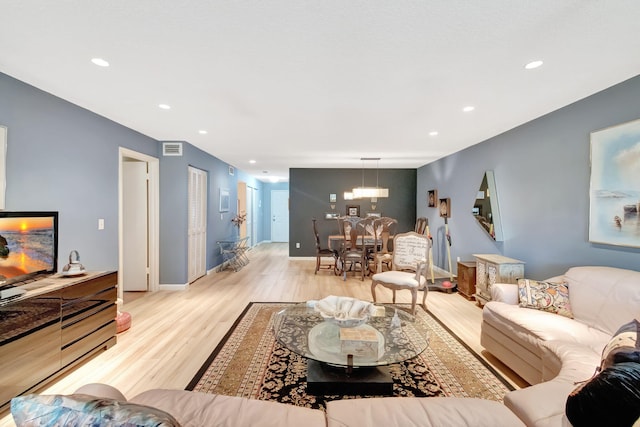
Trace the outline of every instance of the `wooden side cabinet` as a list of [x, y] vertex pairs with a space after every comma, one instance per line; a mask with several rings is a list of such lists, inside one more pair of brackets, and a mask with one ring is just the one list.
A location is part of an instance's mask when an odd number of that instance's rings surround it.
[[459, 261], [457, 267], [457, 285], [458, 293], [469, 300], [475, 300], [476, 286], [476, 262], [463, 262]]
[[96, 272], [80, 277], [70, 278], [54, 276], [19, 286], [27, 292], [16, 300], [0, 301], [0, 410], [4, 410], [12, 397], [29, 392], [51, 379], [65, 372], [99, 352], [116, 344], [116, 324], [117, 272]]
[[501, 255], [491, 254], [473, 254], [476, 258], [476, 292], [475, 296], [477, 301], [480, 306], [491, 300], [491, 295], [490, 290], [492, 285], [496, 283], [517, 283], [517, 278], [524, 278], [524, 262], [519, 260], [506, 257]]

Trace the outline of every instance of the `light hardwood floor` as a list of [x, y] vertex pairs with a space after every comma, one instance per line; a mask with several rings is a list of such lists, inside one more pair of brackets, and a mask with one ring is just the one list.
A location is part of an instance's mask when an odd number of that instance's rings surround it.
[[[101, 353], [65, 376], [39, 389], [39, 393], [71, 393], [83, 384], [94, 382], [108, 383], [118, 388], [127, 396], [132, 396], [150, 388], [172, 388], [183, 389], [189, 382], [249, 302], [305, 301], [311, 299], [320, 299], [328, 295], [345, 295], [371, 301], [370, 279], [361, 280], [350, 276], [344, 281], [327, 270], [321, 270], [314, 276], [315, 259], [292, 259], [288, 257], [288, 245], [283, 243], [260, 244], [249, 252], [250, 263], [240, 271], [213, 272], [193, 283], [187, 291], [161, 291], [153, 293], [126, 294], [123, 310], [132, 315], [132, 328], [118, 335], [118, 343], [108, 351]], [[482, 349], [479, 343], [481, 308], [456, 293], [449, 294], [431, 291], [427, 298], [427, 307], [466, 343], [509, 379], [515, 387], [526, 386], [524, 381]], [[391, 291], [378, 287], [378, 302], [391, 302]], [[0, 426], [14, 426], [10, 415], [6, 409], [0, 416]], [[410, 302], [410, 292], [397, 292], [398, 302]]]

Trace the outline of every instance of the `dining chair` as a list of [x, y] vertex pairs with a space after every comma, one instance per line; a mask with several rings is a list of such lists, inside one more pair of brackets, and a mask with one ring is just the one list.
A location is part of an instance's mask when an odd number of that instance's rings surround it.
[[[337, 275], [337, 265], [338, 251], [334, 250], [330, 248], [323, 248], [321, 247], [319, 235], [316, 222], [318, 221], [314, 218], [312, 220], [313, 228], [313, 232], [315, 237], [316, 253], [316, 265], [314, 274], [318, 274], [317, 273], [321, 267], [333, 269], [334, 275]], [[323, 258], [331, 258], [331, 264], [323, 264], [322, 261]]]
[[392, 302], [396, 303], [396, 290], [409, 290], [412, 295], [411, 312], [415, 315], [418, 289], [423, 291], [422, 304], [426, 311], [426, 300], [428, 289], [426, 274], [428, 261], [428, 253], [430, 246], [430, 239], [425, 235], [414, 232], [408, 232], [395, 235], [393, 241], [393, 252], [391, 270], [377, 273], [372, 276], [371, 291], [374, 304], [376, 300], [376, 287], [380, 285], [392, 290]]
[[384, 264], [390, 269], [392, 258], [392, 253], [389, 239], [393, 238], [398, 221], [396, 219], [388, 217], [382, 217], [374, 219], [372, 229], [376, 244], [373, 247], [371, 258], [370, 270], [372, 273], [381, 272]]
[[344, 237], [339, 258], [343, 280], [346, 280], [347, 271], [356, 271], [356, 265], [360, 265], [361, 280], [363, 281], [366, 272], [368, 268], [367, 251], [367, 237], [369, 237], [369, 233], [366, 229], [371, 229], [373, 222], [373, 218], [345, 217], [340, 217], [339, 222], [340, 230]]
[[428, 224], [428, 219], [425, 217], [419, 217], [418, 219], [417, 217], [415, 224], [414, 231], [419, 234], [425, 234], [426, 229]]

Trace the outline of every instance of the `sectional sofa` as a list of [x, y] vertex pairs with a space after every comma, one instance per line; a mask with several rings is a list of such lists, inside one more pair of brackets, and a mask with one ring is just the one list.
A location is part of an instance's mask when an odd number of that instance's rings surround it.
[[[539, 282], [532, 280], [521, 280], [519, 284], [496, 284], [491, 289], [492, 301], [483, 306], [483, 319], [481, 327], [481, 345], [532, 385], [509, 393], [504, 397], [504, 402], [527, 426], [562, 426], [571, 425], [565, 414], [565, 407], [569, 394], [581, 384], [591, 379], [601, 364], [605, 349], [622, 326], [640, 318], [640, 272], [610, 267], [586, 266], [570, 268], [565, 274]], [[640, 352], [636, 328], [633, 347], [629, 351], [637, 362]]]

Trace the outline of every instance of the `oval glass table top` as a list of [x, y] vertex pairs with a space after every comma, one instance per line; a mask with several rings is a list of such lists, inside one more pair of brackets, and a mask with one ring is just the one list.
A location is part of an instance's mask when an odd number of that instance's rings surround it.
[[278, 312], [274, 319], [274, 333], [277, 341], [290, 350], [304, 357], [337, 366], [349, 366], [349, 355], [353, 355], [352, 366], [379, 366], [401, 362], [412, 358], [423, 352], [429, 344], [429, 337], [426, 323], [421, 319], [393, 305], [376, 305], [376, 313], [365, 323], [353, 328], [342, 328], [334, 322], [329, 321], [321, 316], [314, 308], [304, 303], [299, 303]]

